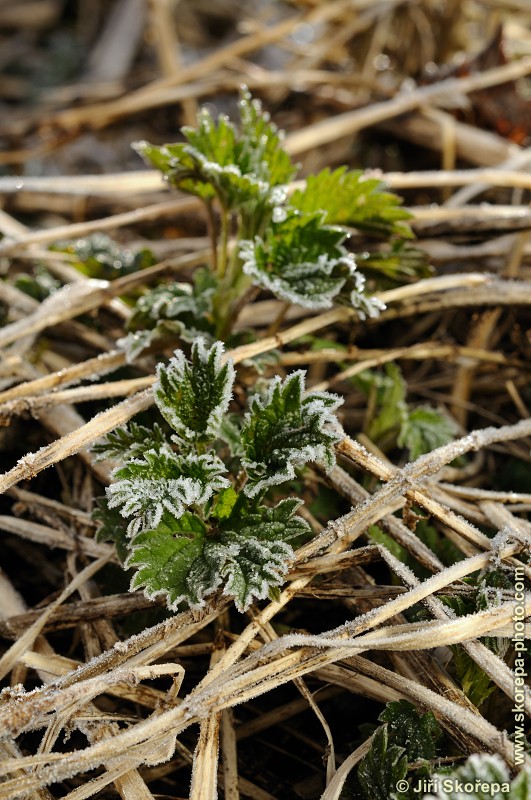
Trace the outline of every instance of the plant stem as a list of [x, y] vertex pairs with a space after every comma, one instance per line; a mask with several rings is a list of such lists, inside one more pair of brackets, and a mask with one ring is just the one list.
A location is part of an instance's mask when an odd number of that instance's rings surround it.
[[212, 200], [207, 200], [205, 204], [207, 212], [207, 223], [208, 235], [211, 242], [212, 254], [212, 270], [216, 275], [218, 272], [218, 252], [216, 228], [216, 222]]
[[229, 225], [230, 215], [226, 208], [222, 206], [220, 218], [220, 236], [219, 251], [217, 259], [217, 276], [221, 282], [224, 278], [227, 270], [228, 254]]
[[275, 334], [278, 330], [284, 319], [288, 311], [291, 306], [291, 303], [286, 301], [282, 305], [276, 317], [271, 324], [267, 332], [266, 331], [266, 336], [270, 336]]

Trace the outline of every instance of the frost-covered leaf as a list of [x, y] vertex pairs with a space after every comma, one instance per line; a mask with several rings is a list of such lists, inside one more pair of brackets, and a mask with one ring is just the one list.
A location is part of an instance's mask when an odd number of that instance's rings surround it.
[[341, 245], [346, 235], [340, 228], [322, 225], [322, 214], [303, 215], [291, 213], [281, 220], [270, 224], [263, 237], [256, 237], [253, 241], [247, 240], [241, 241], [240, 256], [243, 262], [243, 270], [259, 285], [271, 291], [278, 297], [289, 302], [297, 303], [308, 308], [319, 309], [331, 307], [333, 298], [337, 296], [356, 267], [353, 258]]
[[95, 536], [96, 541], [109, 541], [114, 543], [119, 559], [123, 563], [127, 560], [128, 550], [127, 524], [117, 508], [109, 508], [107, 498], [105, 497], [96, 498], [96, 507], [92, 513], [92, 519], [98, 523]]
[[211, 454], [180, 456], [175, 455], [168, 447], [157, 451], [152, 450], [143, 454], [142, 458], [132, 459], [125, 465], [115, 470], [113, 474], [115, 481], [107, 489], [108, 504], [110, 508], [121, 507], [121, 515], [127, 518], [132, 517], [128, 529], [130, 536], [145, 528], [157, 528], [166, 512], [177, 520], [190, 506], [204, 504], [215, 492], [228, 486], [228, 481], [223, 475], [226, 467], [219, 458]]
[[394, 744], [404, 748], [409, 761], [417, 761], [421, 759], [429, 760], [435, 758], [438, 742], [442, 736], [442, 731], [435, 717], [432, 712], [420, 713], [413, 704], [406, 700], [402, 700], [389, 702], [379, 717], [380, 721], [387, 723], [389, 736]]
[[131, 421], [128, 425], [118, 428], [106, 434], [103, 441], [96, 444], [92, 447], [92, 452], [96, 454], [97, 460], [108, 459], [119, 459], [125, 461], [141, 457], [146, 452], [152, 450], [159, 451], [163, 446], [168, 444], [160, 426], [156, 422], [151, 429]]
[[179, 320], [161, 320], [153, 328], [131, 332], [117, 340], [117, 346], [125, 353], [127, 364], [132, 364], [138, 359], [153, 352], [161, 351], [171, 346], [175, 347], [180, 341], [191, 342], [202, 332], [194, 329], [190, 330]]
[[358, 767], [357, 775], [364, 800], [401, 800], [407, 796], [397, 790], [397, 783], [405, 779], [407, 772], [407, 758], [404, 754], [404, 749], [396, 745], [388, 745], [388, 728], [385, 724], [375, 732], [371, 744], [371, 748]]
[[232, 362], [228, 361], [222, 366], [223, 345], [217, 341], [211, 348], [207, 348], [203, 339], [199, 337], [192, 346], [191, 361], [187, 361], [182, 351], [176, 351], [174, 356], [167, 365], [158, 365], [157, 370], [158, 379], [154, 386], [155, 400], [160, 411], [174, 430], [178, 440], [201, 443], [211, 441], [217, 437], [222, 420], [230, 402], [235, 373]]
[[192, 513], [186, 512], [178, 520], [170, 519], [167, 523], [159, 523], [154, 530], [145, 530], [135, 536], [130, 543], [130, 555], [125, 565], [137, 569], [131, 583], [131, 591], [142, 587], [146, 595], [151, 598], [161, 594], [166, 595], [169, 608], [175, 609], [180, 602], [186, 601], [193, 607], [204, 606], [204, 597], [213, 592], [221, 582], [220, 567], [222, 563], [213, 550], [205, 552], [207, 529], [201, 519]]
[[220, 427], [218, 434], [219, 439], [227, 445], [230, 455], [239, 458], [244, 452], [240, 437], [241, 435], [241, 418], [234, 414], [225, 414]]
[[23, 272], [16, 275], [14, 282], [16, 288], [38, 301], [42, 302], [62, 286], [61, 282], [56, 279], [44, 266], [36, 264], [33, 268], [31, 274]]
[[128, 323], [128, 330], [135, 331], [147, 328], [153, 328], [160, 320], [180, 320], [186, 328], [199, 328], [209, 322], [206, 318], [212, 311], [212, 300], [216, 287], [215, 278], [208, 269], [199, 269], [195, 271], [193, 284], [175, 282], [167, 284], [162, 284], [148, 291], [138, 299], [132, 316]]
[[135, 308], [127, 326], [129, 333], [118, 341], [118, 346], [126, 352], [128, 363], [133, 362], [150, 350], [161, 350], [176, 344], [181, 340], [191, 344], [196, 337], [202, 336], [208, 341], [213, 340], [214, 323], [212, 315], [214, 294], [216, 289], [216, 281], [210, 270], [205, 268], [194, 271], [193, 284], [179, 283], [163, 284], [147, 292], [138, 299]]
[[308, 175], [305, 188], [296, 190], [290, 199], [290, 205], [302, 212], [309, 213], [320, 211], [325, 213], [325, 222], [332, 224], [348, 225], [377, 234], [386, 235], [394, 234], [406, 238], [412, 236], [411, 229], [405, 220], [411, 219], [412, 214], [401, 206], [402, 201], [397, 195], [385, 191], [383, 183], [378, 179], [366, 177], [362, 171], [347, 171], [347, 167], [341, 167], [333, 171], [327, 168], [316, 175]]
[[531, 788], [531, 771], [524, 768], [512, 782], [506, 766], [499, 756], [487, 754], [476, 754], [469, 757], [465, 764], [453, 770], [448, 770], [435, 773], [432, 778], [433, 788], [433, 794], [424, 795], [423, 800], [529, 800]]
[[78, 239], [72, 242], [59, 245], [53, 249], [74, 255], [77, 260], [76, 267], [84, 274], [92, 278], [111, 280], [151, 266], [155, 263], [155, 258], [151, 250], [145, 249], [134, 251], [119, 244], [106, 234], [96, 233], [87, 237]]
[[260, 507], [254, 511], [244, 512], [240, 517], [238, 508], [234, 509], [232, 514], [220, 527], [220, 541], [234, 552], [232, 557], [227, 560], [223, 567], [223, 575], [227, 578], [223, 594], [234, 596], [237, 609], [243, 611], [250, 605], [254, 598], [263, 599], [268, 596], [272, 587], [278, 586], [282, 583], [294, 554], [292, 546], [289, 542], [309, 532], [309, 526], [303, 519], [294, 515], [301, 502], [297, 499], [285, 499], [273, 508]]
[[289, 542], [307, 532], [308, 526], [305, 521], [293, 515], [300, 504], [299, 500], [284, 500], [272, 509], [260, 507], [250, 513], [245, 500], [237, 504], [234, 491], [228, 487], [216, 499], [213, 515], [220, 527], [209, 530], [202, 520], [187, 511], [179, 519], [167, 518], [153, 530], [142, 531], [131, 540], [127, 566], [138, 568], [131, 584], [131, 589], [143, 588], [149, 597], [165, 593], [170, 608], [175, 608], [182, 600], [194, 607], [202, 607], [206, 598], [226, 579], [224, 594], [234, 596], [236, 607], [241, 611], [245, 610], [253, 600], [267, 597], [270, 587], [278, 586], [282, 582], [293, 556], [293, 550]]
[[[502, 589], [514, 591], [514, 584], [500, 571], [493, 569], [486, 572], [479, 580], [470, 578], [466, 581], [471, 587], [475, 587], [476, 591], [466, 596], [442, 596], [442, 601], [453, 610], [456, 616], [465, 616], [497, 606], [502, 602], [503, 597], [501, 593]], [[492, 694], [496, 687], [488, 675], [468, 654], [460, 645], [455, 645], [451, 647], [453, 655], [452, 662], [456, 677], [468, 698], [478, 707]], [[502, 637], [482, 637], [479, 641], [500, 657], [504, 656], [510, 644], [509, 640]]]
[[357, 308], [361, 318], [377, 316], [385, 306], [378, 300], [365, 294], [365, 278], [357, 269], [355, 259], [342, 245], [346, 235], [341, 228], [323, 224], [322, 213], [303, 214], [291, 211], [282, 214], [268, 226], [263, 236], [256, 236], [253, 240], [245, 239], [240, 242], [240, 255], [243, 265], [243, 271], [257, 284], [270, 291], [282, 300], [298, 304], [311, 309], [324, 309], [332, 306], [334, 299], [339, 298]]
[[429, 452], [449, 442], [455, 437], [457, 430], [456, 424], [444, 413], [428, 406], [421, 406], [409, 411], [402, 425], [398, 440], [399, 446], [408, 448], [410, 452], [410, 458], [414, 460], [421, 455]]
[[273, 203], [272, 188], [287, 184], [294, 174], [294, 168], [288, 155], [282, 146], [282, 135], [263, 110], [259, 101], [253, 100], [245, 89], [240, 100], [240, 127], [236, 127], [224, 115], [215, 120], [205, 108], [200, 111], [196, 128], [186, 127], [182, 129], [187, 142], [180, 144], [167, 144], [160, 147], [144, 142], [137, 142], [134, 146], [147, 163], [159, 169], [170, 184], [182, 190], [198, 196], [207, 201], [217, 196], [225, 210], [243, 210], [246, 206]]
[[295, 476], [295, 467], [310, 462], [322, 464], [329, 470], [335, 463], [334, 444], [342, 437], [334, 413], [342, 401], [338, 396], [323, 392], [310, 393], [304, 396], [305, 380], [303, 371], [296, 371], [283, 381], [277, 376], [272, 382], [265, 398], [255, 397], [252, 401], [241, 434], [241, 439], [245, 453], [242, 463], [249, 477], [244, 490], [249, 497], [254, 497], [269, 487], [287, 481]]

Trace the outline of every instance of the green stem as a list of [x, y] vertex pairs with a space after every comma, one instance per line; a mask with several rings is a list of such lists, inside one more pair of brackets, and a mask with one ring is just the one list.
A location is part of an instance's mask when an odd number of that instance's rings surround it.
[[228, 251], [229, 229], [230, 215], [226, 208], [222, 206], [220, 220], [220, 238], [219, 251], [217, 261], [217, 275], [220, 281], [223, 281], [226, 275], [228, 259]]
[[284, 320], [286, 315], [292, 304], [289, 302], [284, 302], [277, 316], [271, 324], [265, 335], [270, 336], [276, 334], [281, 325]]
[[212, 253], [212, 270], [216, 275], [218, 271], [218, 252], [217, 245], [216, 224], [212, 200], [208, 200], [205, 202], [207, 213], [207, 223], [208, 235], [211, 243]]

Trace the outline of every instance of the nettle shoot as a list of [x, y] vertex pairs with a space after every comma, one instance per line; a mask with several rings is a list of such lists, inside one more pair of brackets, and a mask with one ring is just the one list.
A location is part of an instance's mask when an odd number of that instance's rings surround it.
[[299, 371], [282, 380], [277, 376], [262, 395], [252, 397], [246, 415], [228, 414], [236, 372], [230, 360], [225, 360], [221, 341], [209, 347], [201, 337], [192, 344], [190, 361], [178, 350], [167, 365], [159, 364], [154, 389], [155, 402], [167, 425], [167, 434], [159, 424], [151, 429], [133, 423], [110, 434], [95, 449], [99, 456], [118, 459], [123, 463], [114, 470], [113, 481], [96, 515], [104, 524], [99, 535], [117, 539], [127, 567], [135, 568], [130, 589], [143, 588], [148, 598], [163, 594], [172, 610], [184, 601], [194, 608], [203, 607], [206, 598], [223, 585], [223, 594], [234, 597], [236, 607], [243, 612], [255, 598], [274, 597], [294, 557], [294, 546], [309, 535], [309, 525], [296, 513], [302, 501], [294, 497], [265, 504], [267, 492], [295, 477], [295, 469], [313, 461], [330, 469], [335, 463], [334, 445], [343, 434], [334, 414], [342, 399], [324, 392], [305, 393], [305, 375]]
[[[189, 342], [200, 333], [211, 341], [229, 339], [236, 319], [246, 301], [259, 289], [266, 289], [287, 304], [294, 303], [310, 309], [327, 309], [337, 302], [353, 306], [361, 317], [379, 315], [383, 303], [367, 292], [364, 274], [359, 271], [359, 263], [387, 280], [415, 276], [423, 266], [405, 243], [413, 235], [407, 221], [410, 217], [397, 196], [385, 191], [381, 181], [344, 168], [325, 170], [307, 180], [305, 187], [289, 194], [289, 185], [298, 170], [283, 147], [283, 136], [257, 101], [244, 89], [239, 100], [239, 125], [234, 124], [222, 115], [215, 121], [206, 109], [200, 111], [196, 128], [183, 127], [184, 142], [157, 146], [144, 141], [133, 145], [148, 164], [159, 169], [170, 186], [201, 198], [206, 210], [212, 246], [211, 269], [196, 270], [193, 285], [172, 283], [149, 292], [139, 300], [124, 345], [132, 358], [161, 341], [179, 337]], [[353, 227], [385, 242], [371, 254], [365, 245], [360, 253], [351, 253], [345, 245]]]

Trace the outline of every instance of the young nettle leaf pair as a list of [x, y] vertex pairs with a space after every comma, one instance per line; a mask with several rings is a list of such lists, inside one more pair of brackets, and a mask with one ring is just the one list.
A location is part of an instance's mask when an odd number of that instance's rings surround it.
[[[284, 499], [270, 507], [263, 502], [268, 490], [295, 477], [295, 468], [314, 461], [330, 469], [335, 462], [334, 445], [342, 435], [334, 413], [342, 400], [335, 395], [317, 392], [305, 394], [304, 373], [296, 371], [283, 381], [276, 376], [263, 397], [254, 396], [240, 426], [230, 422], [230, 437], [224, 431], [236, 371], [228, 359], [223, 364], [223, 346], [219, 341], [209, 348], [201, 337], [192, 344], [190, 361], [178, 350], [167, 365], [159, 365], [154, 390], [155, 403], [171, 429], [169, 439], [158, 424], [152, 430], [133, 423], [108, 435], [106, 441], [95, 448], [99, 455], [121, 459], [125, 464], [116, 469], [106, 495], [109, 512], [119, 507], [121, 516], [129, 520], [126, 565], [136, 569], [130, 588], [143, 588], [150, 598], [163, 593], [172, 609], [184, 600], [194, 607], [204, 606], [205, 598], [224, 583], [224, 593], [234, 597], [238, 610], [245, 610], [254, 599], [271, 596], [283, 581], [294, 555], [293, 544], [310, 531], [306, 522], [295, 514], [301, 503], [299, 499]], [[221, 454], [225, 454], [236, 429], [238, 440], [227, 462], [239, 464], [236, 474], [230, 474]]]

